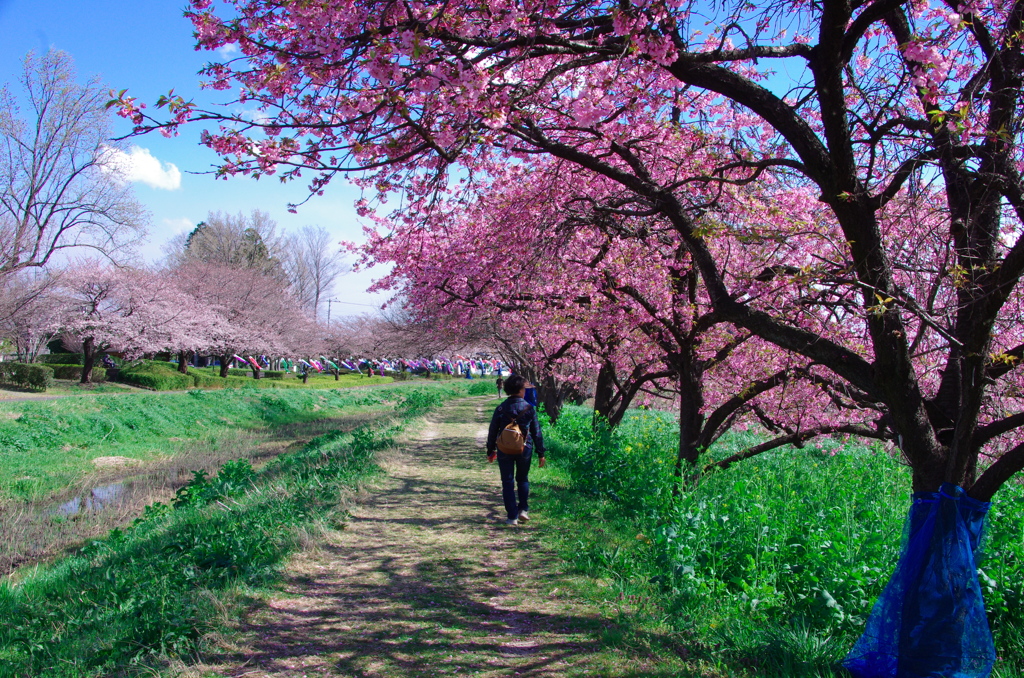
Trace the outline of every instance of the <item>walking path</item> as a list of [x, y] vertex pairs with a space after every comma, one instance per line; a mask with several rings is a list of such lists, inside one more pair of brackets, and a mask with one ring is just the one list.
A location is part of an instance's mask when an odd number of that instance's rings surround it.
[[281, 593], [243, 618], [237, 644], [201, 666], [202, 676], [318, 676], [371, 678], [425, 676], [547, 676], [608, 675], [592, 664], [600, 647], [596, 633], [611, 623], [600, 611], [559, 595], [567, 586], [557, 573], [556, 556], [539, 546], [537, 536], [544, 530], [543, 497], [537, 497], [535, 519], [518, 528], [504, 526], [497, 467], [483, 462], [486, 423], [497, 400], [477, 397], [456, 401], [435, 414], [401, 451], [382, 461], [388, 474], [353, 507], [348, 525], [307, 549], [291, 562]]

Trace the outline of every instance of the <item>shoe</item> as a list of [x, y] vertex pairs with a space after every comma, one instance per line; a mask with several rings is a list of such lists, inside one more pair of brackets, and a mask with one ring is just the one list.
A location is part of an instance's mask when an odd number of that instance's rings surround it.
[[518, 525], [518, 519], [508, 519], [505, 521], [507, 525], [515, 526]]
[[528, 513], [524, 510], [525, 511], [520, 511], [518, 518], [520, 520], [524, 522], [526, 522], [530, 520]]

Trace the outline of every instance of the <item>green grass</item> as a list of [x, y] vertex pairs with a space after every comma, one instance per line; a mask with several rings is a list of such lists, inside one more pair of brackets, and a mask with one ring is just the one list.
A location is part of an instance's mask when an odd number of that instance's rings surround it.
[[231, 370], [228, 377], [219, 377], [219, 368], [190, 368], [187, 375], [177, 372], [177, 363], [143, 360], [124, 368], [119, 378], [127, 383], [156, 391], [183, 390], [194, 388], [213, 389], [238, 388], [267, 389], [326, 389], [349, 388], [355, 386], [379, 385], [393, 382], [392, 377], [364, 377], [357, 374], [342, 374], [337, 381], [332, 374], [312, 374], [305, 385], [299, 377], [287, 376], [282, 379], [256, 379], [240, 374], [241, 370]]
[[92, 469], [92, 458], [114, 455], [143, 460], [176, 452], [177, 444], [203, 437], [213, 442], [240, 429], [255, 429], [358, 412], [360, 408], [378, 408], [401, 401], [400, 391], [412, 390], [444, 391], [446, 387], [425, 384], [388, 386], [382, 389], [347, 391], [320, 389], [254, 390], [197, 390], [173, 393], [135, 393], [121, 396], [109, 395], [39, 402], [0, 403], [0, 501], [29, 501], [42, 499], [61, 490]]
[[[830, 438], [800, 449], [782, 449], [716, 472], [675, 498], [672, 470], [676, 444], [675, 423], [663, 413], [634, 411], [614, 434], [595, 438], [590, 426], [591, 410], [568, 407], [556, 426], [545, 428], [553, 469], [537, 475], [559, 528], [552, 534], [565, 558], [578, 572], [610, 582], [594, 594], [613, 600], [637, 601], [629, 615], [635, 634], [650, 628], [688, 638], [693, 650], [718, 658], [739, 675], [787, 678], [848, 675], [836, 666], [863, 630], [864, 621], [896, 563], [910, 494], [909, 473], [885, 451]], [[1000, 660], [997, 676], [1019, 676], [1024, 668], [1024, 594], [1024, 487], [1016, 483], [997, 494], [991, 516], [982, 581]], [[750, 442], [748, 434], [734, 434], [709, 453], [711, 457], [728, 454]]]
[[100, 383], [82, 384], [77, 380], [67, 380], [55, 379], [54, 385], [47, 390], [47, 395], [87, 395], [110, 394], [123, 394], [133, 392], [129, 386], [113, 383]]
[[[373, 461], [375, 451], [392, 445], [402, 423], [391, 421], [358, 429], [351, 433], [329, 433], [314, 440], [296, 452], [281, 455], [257, 472], [243, 460], [225, 464], [214, 479], [198, 473], [192, 483], [180, 490], [174, 503], [153, 505], [127, 529], [113, 531], [108, 538], [90, 542], [75, 555], [25, 574], [16, 582], [0, 582], [0, 677], [83, 678], [124, 672], [141, 673], [171, 657], [186, 657], [202, 649], [204, 637], [220, 628], [222, 621], [248, 594], [275, 581], [284, 559], [299, 546], [301, 534], [338, 528], [345, 517], [338, 507], [342, 489], [378, 470]], [[395, 414], [404, 420], [418, 415], [461, 391], [457, 389], [415, 387], [391, 393], [399, 400]]]

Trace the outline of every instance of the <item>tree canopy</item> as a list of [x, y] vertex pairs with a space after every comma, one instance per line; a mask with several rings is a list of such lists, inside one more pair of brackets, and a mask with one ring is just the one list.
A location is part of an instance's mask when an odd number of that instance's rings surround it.
[[[221, 173], [273, 174], [293, 179], [312, 169], [311, 194], [319, 193], [337, 173], [358, 171], [360, 184], [383, 201], [398, 191], [404, 197], [398, 222], [421, 224], [446, 197], [537, 156], [557, 160], [561, 171], [614, 187], [589, 197], [594, 215], [649, 217], [674, 233], [715, 317], [826, 371], [852, 399], [878, 407], [913, 471], [916, 490], [935, 490], [944, 480], [964, 486], [974, 498], [987, 499], [1024, 464], [1024, 447], [1008, 434], [1020, 427], [1018, 367], [1024, 348], [1020, 335], [1018, 282], [1024, 270], [1024, 159], [1021, 152], [1024, 2], [926, 4], [899, 0], [747, 3], [507, 1], [456, 5], [371, 0], [314, 4], [235, 0], [221, 16], [208, 0], [194, 0], [189, 11], [201, 48], [238, 44], [242, 57], [206, 68], [209, 87], [240, 87], [235, 109], [203, 111], [175, 96], [162, 98], [172, 118], [156, 122], [126, 93], [117, 99], [121, 115], [168, 132], [190, 120], [217, 121], [203, 140], [223, 157]], [[738, 255], [753, 243], [760, 249], [759, 262]], [[240, 103], [260, 114], [234, 113]]]

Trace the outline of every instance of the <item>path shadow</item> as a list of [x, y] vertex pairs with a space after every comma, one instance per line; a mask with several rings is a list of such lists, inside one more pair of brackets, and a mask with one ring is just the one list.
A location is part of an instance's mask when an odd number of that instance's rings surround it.
[[[425, 439], [405, 446], [405, 457], [395, 462], [396, 471], [349, 520], [346, 536], [316, 546], [316, 553], [292, 567], [283, 582], [284, 595], [248, 608], [239, 623], [248, 647], [205, 657], [208, 664], [233, 667], [224, 676], [343, 676], [355, 678], [404, 678], [445, 675], [560, 676], [586, 669], [588, 657], [606, 648], [601, 637], [617, 630], [617, 623], [597, 608], [582, 608], [557, 597], [548, 575], [561, 569], [558, 556], [542, 548], [530, 529], [510, 530], [502, 523], [497, 468], [487, 466], [478, 430], [498, 401], [483, 397], [471, 416], [466, 408], [435, 411]], [[627, 670], [613, 674], [625, 678], [665, 678], [682, 675], [675, 671]]]

